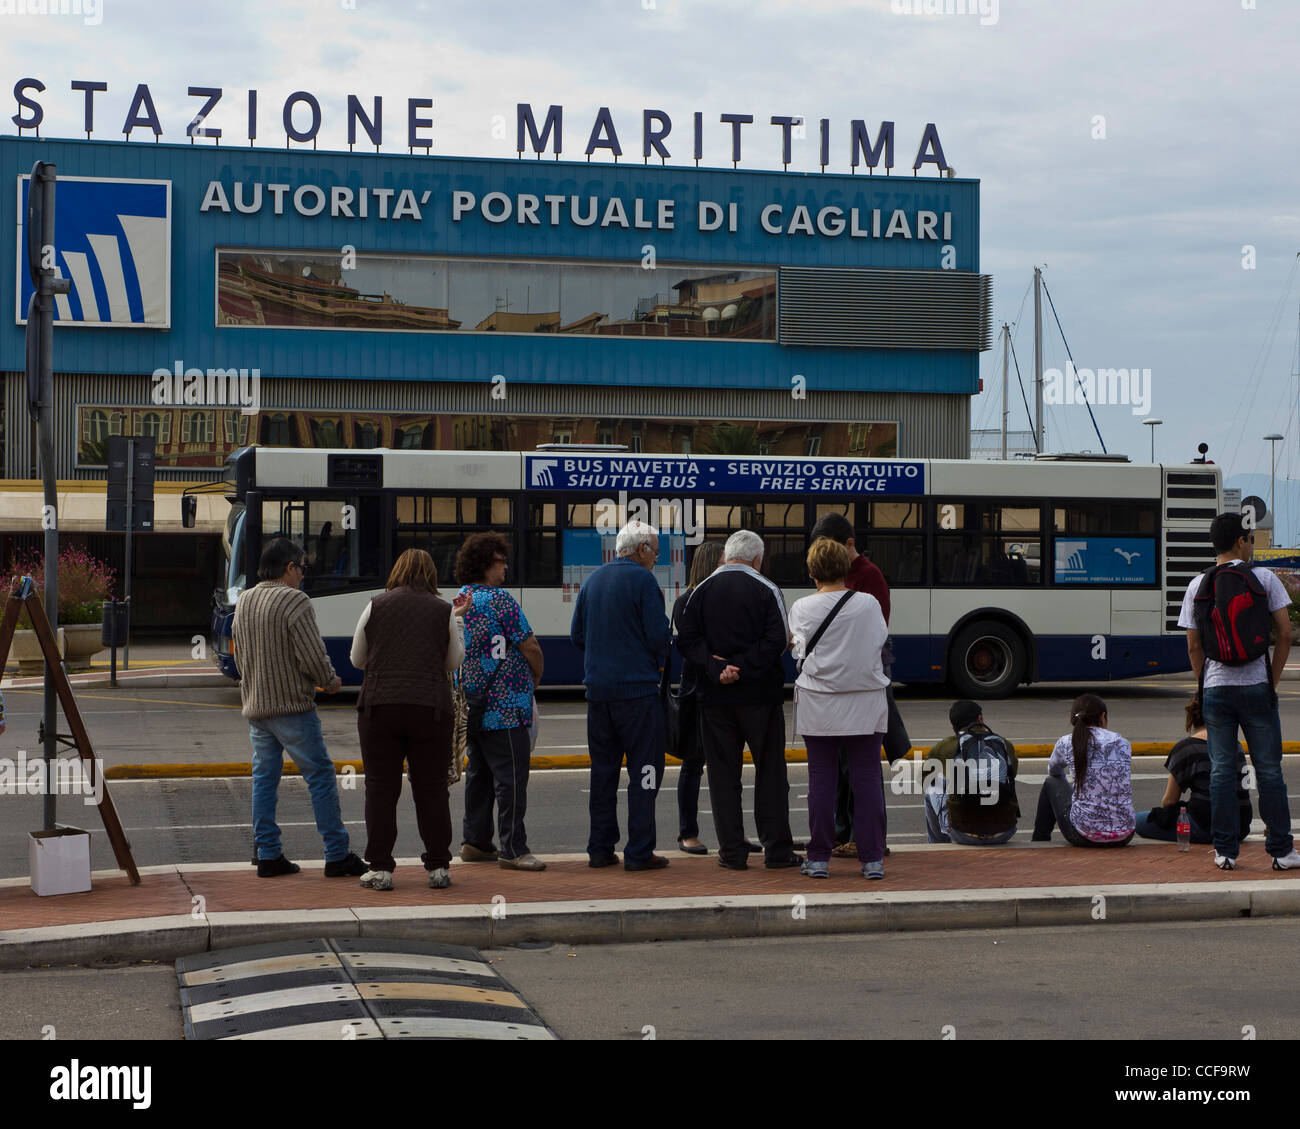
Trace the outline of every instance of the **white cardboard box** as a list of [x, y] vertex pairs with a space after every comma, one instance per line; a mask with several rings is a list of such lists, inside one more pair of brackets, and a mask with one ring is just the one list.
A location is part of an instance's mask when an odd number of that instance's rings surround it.
[[70, 827], [59, 827], [52, 831], [37, 831], [29, 833], [29, 858], [32, 890], [38, 895], [46, 896], [91, 890], [90, 847], [90, 832]]

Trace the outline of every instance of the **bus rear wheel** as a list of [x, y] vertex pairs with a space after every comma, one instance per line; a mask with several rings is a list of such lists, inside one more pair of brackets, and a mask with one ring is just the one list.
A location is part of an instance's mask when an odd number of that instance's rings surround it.
[[1025, 677], [1026, 655], [1025, 647], [1018, 634], [1006, 624], [990, 620], [975, 622], [963, 628], [955, 638], [950, 652], [949, 677], [952, 688], [958, 695], [975, 700], [1005, 698], [1013, 692]]

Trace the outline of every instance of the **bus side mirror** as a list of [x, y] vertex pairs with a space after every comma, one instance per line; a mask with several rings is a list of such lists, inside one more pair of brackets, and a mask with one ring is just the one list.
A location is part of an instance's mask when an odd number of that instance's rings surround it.
[[197, 496], [184, 494], [181, 497], [181, 516], [183, 528], [194, 528], [196, 524], [197, 502]]

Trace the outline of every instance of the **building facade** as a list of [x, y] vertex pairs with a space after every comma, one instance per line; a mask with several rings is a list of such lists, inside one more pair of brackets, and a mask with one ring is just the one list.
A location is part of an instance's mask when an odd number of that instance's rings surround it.
[[[197, 532], [179, 530], [179, 489], [214, 477], [231, 451], [243, 445], [528, 450], [541, 443], [616, 443], [638, 451], [966, 458], [979, 352], [990, 345], [989, 279], [979, 273], [979, 182], [947, 177], [821, 175], [654, 165], [457, 158], [0, 137], [0, 170], [20, 225], [0, 225], [0, 261], [15, 263], [13, 317], [0, 326], [4, 436], [0, 526], [5, 552], [40, 535], [35, 430], [27, 413], [22, 322], [29, 290], [22, 236], [28, 172], [36, 159], [57, 165], [56, 264], [73, 289], [58, 301], [55, 337], [55, 459], [66, 498], [60, 528], [66, 536], [93, 538], [111, 558], [114, 536], [102, 533], [106, 440], [120, 434], [153, 436], [157, 457], [156, 533], [140, 536], [135, 575], [161, 575], [157, 626], [203, 623], [208, 591], [200, 581], [225, 516], [219, 495], [204, 500]], [[165, 595], [170, 568], [185, 595]]]

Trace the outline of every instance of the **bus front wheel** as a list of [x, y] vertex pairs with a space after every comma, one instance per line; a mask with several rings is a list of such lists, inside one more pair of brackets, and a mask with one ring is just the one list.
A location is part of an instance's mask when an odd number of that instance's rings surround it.
[[1018, 634], [1006, 624], [994, 621], [978, 621], [963, 628], [954, 641], [950, 652], [949, 673], [951, 685], [958, 695], [975, 700], [1005, 698], [1012, 693], [1025, 677], [1026, 655], [1025, 647]]

